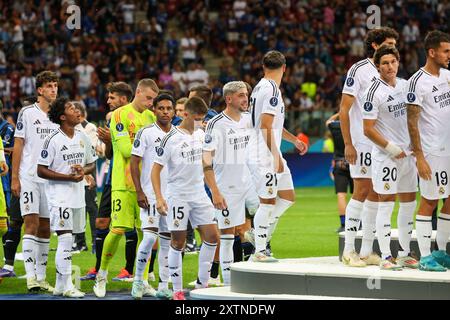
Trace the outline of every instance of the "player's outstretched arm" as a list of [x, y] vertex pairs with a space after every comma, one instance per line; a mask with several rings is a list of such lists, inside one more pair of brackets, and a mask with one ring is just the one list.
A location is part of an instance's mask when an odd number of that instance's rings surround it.
[[205, 181], [208, 187], [210, 188], [212, 196], [213, 204], [216, 209], [225, 210], [227, 206], [226, 202], [219, 190], [215, 177], [212, 164], [213, 158], [213, 152], [204, 150], [202, 159], [203, 165], [203, 169]]
[[19, 137], [15, 137], [15, 141], [14, 146], [12, 157], [12, 161], [11, 184], [11, 188], [12, 192], [15, 197], [19, 197], [20, 195], [21, 187], [19, 179], [19, 170], [24, 144], [24, 139]]
[[151, 179], [153, 188], [155, 193], [156, 201], [156, 208], [158, 212], [162, 215], [167, 215], [168, 210], [168, 206], [164, 198], [163, 197], [161, 189], [161, 179], [160, 175], [163, 168], [163, 166], [162, 165], [158, 163], [154, 163], [152, 168], [151, 175]]
[[420, 106], [417, 105], [407, 104], [407, 115], [408, 129], [411, 142], [412, 151], [415, 156], [417, 161], [416, 166], [417, 164], [418, 173], [421, 178], [425, 180], [431, 180], [431, 169], [429, 165], [425, 159], [422, 148], [419, 130], [418, 126], [418, 122], [420, 113]]
[[329, 124], [330, 123], [338, 119], [339, 117], [339, 112], [336, 113], [326, 120], [326, 123], [325, 121], [327, 128]]
[[306, 153], [309, 147], [304, 142], [298, 139], [296, 139], [298, 138], [287, 130], [288, 129], [283, 128], [282, 138], [287, 141], [290, 142], [295, 145], [295, 147], [299, 150], [300, 154], [301, 155], [307, 154]]
[[393, 157], [399, 159], [406, 157], [405, 152], [398, 146], [389, 141], [383, 137], [379, 131], [375, 128], [376, 120], [363, 119], [363, 123], [364, 129], [364, 134], [374, 143], [382, 148], [386, 151]]
[[348, 162], [353, 165], [356, 163], [357, 154], [356, 150], [353, 145], [350, 133], [350, 124], [349, 113], [355, 99], [355, 97], [351, 95], [347, 94], [342, 94], [342, 98], [341, 100], [339, 116], [341, 124], [341, 130], [344, 141], [345, 147], [345, 157]]

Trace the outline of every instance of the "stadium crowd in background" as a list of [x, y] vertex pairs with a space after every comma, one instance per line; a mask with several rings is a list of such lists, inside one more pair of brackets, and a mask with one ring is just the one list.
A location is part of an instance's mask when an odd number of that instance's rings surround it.
[[[302, 130], [310, 136], [321, 136], [325, 129], [324, 120], [338, 109], [342, 85], [347, 68], [364, 56], [364, 44], [366, 11], [369, 1], [309, 1], [287, 0], [280, 1], [240, 0], [209, 1], [171, 0], [164, 4], [157, 1], [75, 1], [81, 7], [81, 30], [68, 30], [65, 24], [68, 16], [65, 9], [73, 2], [66, 0], [5, 2], [0, 2], [0, 97], [5, 105], [4, 112], [15, 120], [21, 107], [21, 99], [33, 94], [35, 87], [34, 75], [45, 69], [55, 71], [60, 78], [60, 96], [69, 96], [85, 102], [90, 121], [101, 122], [107, 109], [103, 83], [121, 80], [135, 86], [136, 80], [146, 77], [156, 79], [160, 88], [174, 91], [176, 99], [181, 98], [192, 85], [209, 84], [214, 93], [212, 108], [224, 108], [220, 89], [228, 81], [240, 79], [254, 86], [261, 75], [260, 62], [263, 54], [271, 47], [285, 53], [289, 67], [281, 88], [287, 108], [287, 124], [292, 130], [300, 123]], [[433, 1], [413, 2], [406, 6], [403, 1], [385, 1], [381, 7], [381, 24], [392, 27], [400, 32], [399, 51], [402, 58], [399, 76], [407, 78], [426, 62], [421, 40], [428, 29], [449, 30], [445, 19], [450, 13], [449, 1]], [[211, 71], [207, 64], [207, 56], [212, 54], [222, 60], [217, 77], [210, 76]]]

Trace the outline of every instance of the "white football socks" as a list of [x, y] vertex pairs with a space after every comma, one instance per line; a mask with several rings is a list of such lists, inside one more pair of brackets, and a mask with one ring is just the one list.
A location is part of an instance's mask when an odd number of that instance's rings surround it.
[[424, 216], [419, 213], [416, 217], [416, 231], [417, 239], [421, 256], [421, 257], [425, 257], [430, 255], [431, 253], [430, 249], [431, 245], [432, 225], [432, 221], [431, 223], [432, 217], [430, 216]]
[[376, 217], [378, 209], [378, 202], [374, 202], [367, 200], [364, 203], [362, 213], [362, 243], [360, 253], [360, 257], [366, 257], [370, 255], [373, 251], [373, 243], [375, 238], [376, 228]]
[[[57, 249], [55, 257], [55, 261], [57, 273], [55, 289], [62, 292], [72, 289], [73, 286], [71, 281], [72, 267], [72, 252], [71, 254], [72, 246], [72, 234], [67, 233], [58, 236], [58, 242]], [[70, 280], [70, 286], [68, 284]]]
[[398, 214], [397, 219], [398, 233], [398, 237], [400, 248], [399, 247], [398, 257], [406, 257], [410, 252], [410, 244], [414, 222], [414, 215], [417, 203], [415, 200], [411, 202], [400, 202]]
[[168, 255], [170, 244], [170, 237], [165, 236], [160, 234], [159, 237], [160, 237], [159, 246], [158, 259], [159, 275], [159, 279], [158, 290], [168, 289], [169, 274]]
[[208, 282], [210, 277], [211, 266], [213, 261], [217, 245], [216, 243], [209, 243], [203, 240], [199, 254], [199, 263], [198, 276], [198, 280], [203, 287], [207, 287]]
[[436, 241], [439, 250], [441, 250], [446, 251], [447, 243], [450, 236], [450, 214], [441, 212], [439, 215], [438, 220], [437, 226]]
[[230, 286], [230, 276], [231, 272], [230, 267], [234, 260], [233, 253], [234, 235], [230, 234], [225, 234], [220, 236], [220, 250], [219, 248], [220, 263], [224, 285], [225, 286]]
[[382, 255], [382, 259], [385, 259], [392, 255], [390, 247], [391, 235], [391, 221], [392, 213], [396, 202], [380, 202], [378, 205], [378, 210], [376, 218], [376, 232], [380, 249]]
[[266, 250], [268, 227], [269, 222], [269, 218], [275, 206], [270, 204], [260, 204], [255, 214], [254, 221], [254, 225], [255, 247], [255, 252], [261, 252]]
[[173, 290], [175, 292], [183, 291], [181, 290], [183, 289], [182, 282], [182, 250], [175, 249], [172, 245], [169, 248], [168, 257], [168, 261], [170, 276], [172, 280]]
[[144, 272], [148, 261], [151, 255], [152, 248], [154, 244], [158, 238], [158, 234], [152, 231], [148, 230], [143, 230], [143, 238], [141, 242], [137, 251], [136, 260], [136, 268], [134, 278], [137, 280], [143, 280]]
[[267, 241], [270, 241], [274, 232], [279, 221], [279, 218], [292, 206], [294, 202], [277, 197], [275, 206], [269, 218], [269, 224]]
[[22, 239], [22, 249], [23, 253], [24, 265], [26, 273], [27, 278], [32, 278], [36, 277], [35, 267], [36, 237], [32, 235], [26, 234], [25, 234]]
[[345, 218], [346, 216], [345, 223], [345, 242], [344, 253], [348, 253], [355, 250], [355, 241], [356, 235], [360, 225], [361, 220], [360, 220], [363, 207], [363, 202], [352, 199], [348, 203], [346, 209]]
[[50, 239], [48, 239], [36, 237], [36, 265], [35, 263], [36, 269], [36, 275], [37, 281], [41, 281], [46, 279], [46, 272], [48, 260], [48, 256], [49, 250]]

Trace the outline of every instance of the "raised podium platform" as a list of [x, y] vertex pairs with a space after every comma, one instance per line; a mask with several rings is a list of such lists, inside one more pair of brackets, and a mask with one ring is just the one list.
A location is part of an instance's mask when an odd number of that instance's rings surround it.
[[242, 262], [233, 264], [231, 268], [231, 286], [227, 288], [218, 288], [200, 289], [191, 291], [191, 298], [196, 299], [209, 299], [213, 300], [236, 299], [254, 300], [273, 299], [393, 299], [450, 299], [450, 271], [437, 273], [405, 269], [401, 271], [380, 271], [377, 265], [363, 268], [353, 268], [342, 265], [337, 256], [333, 257], [307, 258], [301, 259], [283, 259], [276, 263], [264, 263]]
[[[392, 229], [391, 234], [391, 251], [394, 257], [396, 257], [399, 250], [398, 233], [398, 229]], [[412, 251], [420, 258], [420, 253], [417, 241], [416, 230], [412, 230], [410, 249]], [[345, 236], [345, 232], [339, 232], [339, 259], [341, 261], [344, 247]], [[355, 241], [355, 248], [358, 253], [361, 247], [362, 235], [362, 231], [358, 231]], [[435, 243], [436, 235], [436, 231], [432, 231], [431, 246], [432, 250], [434, 250], [436, 245]], [[381, 255], [378, 242], [376, 238], [375, 239], [373, 249], [377, 254]], [[447, 245], [447, 253], [450, 253], [450, 241]]]

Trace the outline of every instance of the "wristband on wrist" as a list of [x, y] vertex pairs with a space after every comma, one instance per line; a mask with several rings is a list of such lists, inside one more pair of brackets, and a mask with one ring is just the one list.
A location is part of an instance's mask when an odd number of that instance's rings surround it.
[[387, 146], [384, 148], [388, 153], [394, 157], [395, 157], [401, 154], [403, 151], [400, 147], [390, 142], [388, 142]]

